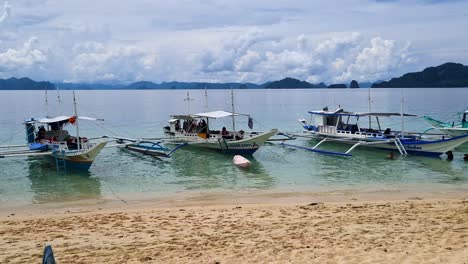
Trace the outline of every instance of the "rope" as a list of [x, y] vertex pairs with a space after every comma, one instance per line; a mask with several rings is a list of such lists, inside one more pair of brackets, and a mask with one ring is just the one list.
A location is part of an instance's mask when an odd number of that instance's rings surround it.
[[107, 181], [107, 177], [102, 179], [104, 184], [106, 185], [106, 186], [111, 192], [115, 197], [123, 203], [127, 205], [128, 205], [128, 202], [119, 196], [108, 183]]

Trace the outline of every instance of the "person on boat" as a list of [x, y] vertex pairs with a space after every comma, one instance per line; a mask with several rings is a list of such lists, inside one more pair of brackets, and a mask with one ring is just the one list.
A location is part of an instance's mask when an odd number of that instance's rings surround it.
[[185, 120], [184, 120], [182, 128], [183, 128], [183, 132], [188, 132], [188, 122]]
[[180, 130], [180, 120], [177, 120], [175, 124], [175, 130], [178, 131]]
[[202, 119], [199, 125], [199, 132], [203, 133], [207, 133], [207, 124], [205, 120], [203, 119]]
[[236, 140], [240, 140], [243, 139], [244, 135], [244, 131], [242, 130], [239, 131], [239, 132], [235, 137]]
[[223, 127], [221, 133], [222, 137], [228, 139], [226, 138], [230, 138], [229, 133], [226, 129], [226, 127]]
[[40, 142], [43, 138], [44, 139], [46, 131], [47, 130], [43, 127], [45, 126], [40, 126], [38, 132], [36, 139], [36, 142]]

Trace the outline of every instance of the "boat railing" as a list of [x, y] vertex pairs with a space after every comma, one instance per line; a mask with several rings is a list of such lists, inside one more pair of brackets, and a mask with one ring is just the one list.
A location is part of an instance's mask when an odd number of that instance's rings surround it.
[[69, 149], [66, 141], [61, 141], [59, 142], [49, 142], [49, 144], [52, 144], [54, 150], [57, 151], [61, 152], [64, 151], [69, 151]]
[[337, 134], [337, 131], [336, 126], [327, 126], [323, 125], [325, 126], [319, 126], [319, 133], [330, 134]]

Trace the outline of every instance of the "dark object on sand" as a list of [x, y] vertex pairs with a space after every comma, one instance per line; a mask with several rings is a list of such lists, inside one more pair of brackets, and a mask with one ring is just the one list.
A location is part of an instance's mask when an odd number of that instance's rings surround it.
[[452, 161], [454, 157], [452, 151], [448, 151], [446, 152], [447, 156], [447, 160], [451, 161], [451, 159]]
[[464, 161], [468, 161], [468, 154], [464, 154]]
[[43, 260], [42, 259], [42, 264], [56, 264], [56, 262], [53, 253], [51, 245], [47, 245], [44, 249]]

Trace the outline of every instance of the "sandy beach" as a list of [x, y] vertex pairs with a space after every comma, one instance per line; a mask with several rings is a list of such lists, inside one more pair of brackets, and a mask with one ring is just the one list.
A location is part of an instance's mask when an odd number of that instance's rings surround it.
[[2, 263], [40, 263], [44, 245], [52, 244], [57, 263], [468, 263], [468, 197], [460, 196], [448, 199], [425, 199], [418, 197], [382, 201], [373, 199], [342, 197], [342, 201], [331, 201], [325, 198], [283, 196], [266, 201], [259, 198], [230, 199], [190, 199], [161, 202], [153, 201], [122, 203], [99, 203], [36, 206], [32, 209], [2, 210], [0, 217], [0, 259]]

